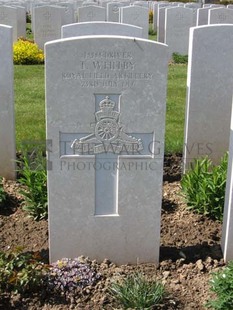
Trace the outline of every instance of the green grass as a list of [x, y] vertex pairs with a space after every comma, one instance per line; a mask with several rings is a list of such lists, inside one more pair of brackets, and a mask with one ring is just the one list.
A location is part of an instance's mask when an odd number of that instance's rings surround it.
[[44, 80], [44, 65], [30, 65], [26, 66], [16, 65], [14, 67], [14, 76], [15, 82], [14, 86], [15, 106], [16, 136], [17, 151], [20, 149], [21, 145], [24, 141], [38, 141], [45, 140], [45, 103]]
[[[44, 65], [35, 65], [21, 66], [15, 66], [15, 89], [16, 131], [17, 150], [21, 150], [21, 143], [24, 141], [40, 141], [45, 140], [45, 106], [44, 83]], [[184, 123], [185, 108], [186, 86], [187, 65], [170, 65], [168, 75], [167, 100], [166, 131], [166, 138], [165, 147], [166, 153], [182, 152], [183, 145]]]
[[182, 152], [183, 148], [184, 130], [185, 107], [186, 89], [187, 65], [170, 65], [168, 74], [167, 97], [167, 104], [166, 123], [165, 146], [165, 152], [168, 153]]

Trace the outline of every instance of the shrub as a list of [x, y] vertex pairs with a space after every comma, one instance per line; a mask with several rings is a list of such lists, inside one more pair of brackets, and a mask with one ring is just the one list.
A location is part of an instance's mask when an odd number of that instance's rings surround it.
[[151, 23], [149, 26], [149, 32], [148, 30], [149, 35], [156, 35], [157, 34], [156, 31], [155, 32]]
[[17, 42], [14, 43], [13, 48], [13, 54], [14, 64], [19, 65], [19, 64], [23, 65], [42, 64], [44, 63], [44, 55], [42, 50], [38, 48], [37, 44], [25, 39], [20, 38]]
[[216, 294], [216, 299], [214, 300], [209, 300], [206, 306], [213, 309], [220, 310], [232, 310], [233, 308], [233, 261], [232, 261], [222, 270], [217, 272], [212, 275], [212, 279], [210, 281], [210, 290]]
[[149, 10], [149, 24], [152, 24], [153, 22], [153, 10]]
[[182, 55], [178, 53], [173, 53], [172, 56], [174, 63], [179, 64], [187, 64], [188, 62], [188, 55]]
[[3, 187], [2, 182], [2, 177], [0, 177], [0, 204], [4, 202], [6, 199], [6, 194]]
[[187, 202], [188, 208], [193, 210], [201, 214], [207, 215], [213, 218], [218, 220], [222, 220], [223, 216], [224, 203], [227, 172], [227, 167], [228, 157], [226, 153], [221, 160], [220, 165], [214, 166], [211, 160], [206, 157], [206, 158], [196, 160], [189, 171], [182, 177], [181, 182], [181, 186]]
[[110, 293], [123, 308], [124, 309], [150, 309], [158, 304], [164, 298], [165, 292], [163, 285], [161, 283], [154, 281], [152, 282], [147, 280], [142, 274], [136, 273], [137, 274], [132, 274], [128, 276], [120, 282], [113, 283], [110, 289]]
[[36, 253], [28, 253], [30, 252], [22, 253], [22, 248], [20, 248], [14, 252], [6, 253], [0, 251], [0, 292], [7, 292], [24, 293], [28, 291], [35, 291], [42, 285], [45, 268], [45, 265], [39, 260], [40, 256]]
[[48, 216], [47, 191], [47, 178], [45, 158], [41, 157], [43, 156], [33, 158], [34, 154], [30, 157], [24, 154], [20, 162], [18, 163], [23, 165], [23, 168], [19, 171], [20, 175], [19, 182], [27, 188], [19, 192], [24, 196], [25, 200], [25, 204], [22, 208], [32, 216], [35, 220], [39, 220], [46, 219]]
[[52, 264], [48, 273], [47, 278], [47, 282], [49, 290], [62, 294], [67, 297], [78, 289], [82, 289], [86, 287], [86, 286], [90, 286], [96, 283], [100, 276], [88, 263], [80, 262], [78, 258], [72, 259], [64, 258]]

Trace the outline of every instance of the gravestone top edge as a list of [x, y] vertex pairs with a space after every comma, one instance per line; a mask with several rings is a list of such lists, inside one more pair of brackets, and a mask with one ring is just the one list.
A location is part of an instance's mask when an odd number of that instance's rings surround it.
[[108, 21], [87, 21], [85, 22], [80, 22], [69, 24], [67, 24], [61, 27], [68, 27], [77, 25], [81, 25], [96, 24], [100, 25], [104, 24], [109, 25], [118, 25], [119, 27], [127, 25], [126, 26], [134, 27], [133, 28], [141, 29], [143, 28], [135, 25], [125, 23], [121, 23]]
[[12, 29], [13, 27], [8, 25], [2, 24], [0, 24], [0, 27], [9, 28], [7, 29]]
[[196, 30], [205, 28], [208, 29], [216, 27], [233, 27], [233, 24], [229, 24], [225, 23], [227, 24], [213, 24], [203, 25], [192, 27], [190, 27], [190, 30]]
[[90, 39], [88, 40], [105, 39], [103, 38], [110, 39], [112, 38], [117, 39], [122, 39], [130, 41], [141, 42], [146, 42], [152, 45], [162, 46], [167, 47], [167, 44], [162, 43], [157, 41], [154, 41], [147, 39], [135, 37], [126, 36], [110, 35], [87, 35], [83, 36], [77, 37], [72, 37], [55, 40], [49, 41], [45, 43], [45, 47], [55, 44], [57, 44], [70, 41], [76, 41], [85, 40]]

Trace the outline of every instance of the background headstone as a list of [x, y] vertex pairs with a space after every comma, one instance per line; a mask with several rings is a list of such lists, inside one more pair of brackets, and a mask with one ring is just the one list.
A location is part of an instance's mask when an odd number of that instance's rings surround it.
[[127, 24], [116, 23], [110, 22], [86, 22], [84, 23], [77, 23], [69, 25], [63, 26], [61, 31], [62, 38], [66, 38], [74, 36], [93, 35], [112, 35], [129, 36], [142, 38], [142, 33], [143, 29], [140, 27], [135, 26]]
[[144, 7], [136, 6], [129, 6], [125, 7], [121, 7], [120, 10], [120, 21], [121, 23], [130, 24], [143, 28], [143, 37], [147, 39], [148, 38], [149, 24], [149, 9]]
[[166, 8], [165, 13], [165, 44], [167, 44], [169, 49], [169, 56], [172, 57], [173, 52], [183, 55], [188, 55], [189, 37], [189, 30], [193, 25], [193, 10], [181, 7], [174, 7], [172, 8]]
[[15, 131], [14, 108], [14, 99], [13, 80], [14, 76], [13, 67], [13, 52], [12, 48], [13, 44], [13, 30], [11, 26], [0, 25], [0, 69], [1, 67], [0, 74], [0, 151], [0, 176], [4, 177], [7, 179], [15, 179], [16, 175], [15, 171], [16, 169], [15, 160], [16, 160], [15, 137]]
[[167, 46], [151, 41], [125, 37], [87, 36], [46, 43], [46, 94], [47, 116], [47, 138], [52, 140], [53, 149], [50, 155], [52, 170], [48, 171], [49, 213], [50, 260], [54, 261], [63, 257], [75, 257], [82, 255], [101, 261], [106, 257], [118, 264], [142, 262], [159, 262], [160, 223], [162, 187], [167, 73], [168, 60]]
[[5, 6], [0, 6], [0, 24], [8, 25], [13, 27], [13, 42], [16, 42], [20, 36], [26, 37], [26, 12], [24, 8], [15, 7], [7, 6], [3, 5]]
[[65, 8], [58, 7], [54, 6], [42, 6], [38, 7], [35, 7], [33, 16], [34, 18], [34, 39], [40, 48], [44, 50], [44, 44], [49, 41], [62, 38], [61, 37], [61, 28], [63, 24], [63, 17], [65, 12]]
[[105, 21], [106, 19], [106, 10], [105, 8], [92, 5], [87, 6], [78, 8], [78, 22], [99, 21]]
[[228, 151], [229, 143], [229, 134], [232, 99], [233, 71], [233, 59], [232, 55], [233, 43], [233, 25], [211, 25], [191, 28], [190, 33], [189, 60], [188, 65], [186, 115], [185, 124], [184, 159], [184, 171], [189, 169], [189, 164], [196, 158], [200, 158], [204, 156], [208, 156], [213, 160], [214, 164], [218, 164], [224, 153]]
[[197, 9], [197, 26], [206, 25], [208, 24], [208, 15], [210, 7], [204, 7], [206, 8], [201, 8]]
[[125, 4], [121, 2], [110, 2], [108, 3], [107, 4], [107, 21], [114, 22], [119, 22], [120, 16], [120, 7], [126, 6], [129, 4]]
[[209, 10], [208, 20], [208, 24], [233, 24], [233, 10], [225, 8], [214, 8]]

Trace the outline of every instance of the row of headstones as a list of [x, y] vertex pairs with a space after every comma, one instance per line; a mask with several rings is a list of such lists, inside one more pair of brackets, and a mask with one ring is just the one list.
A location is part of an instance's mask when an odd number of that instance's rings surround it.
[[[55, 6], [35, 6], [32, 16], [32, 27], [34, 34], [34, 40], [40, 48], [44, 49], [44, 44], [49, 41], [61, 38], [61, 29], [62, 25], [70, 24], [74, 23], [74, 14], [67, 14], [67, 8]], [[149, 26], [148, 22], [149, 10], [150, 9], [138, 6], [126, 6], [127, 4], [121, 4], [122, 8], [119, 3], [108, 3], [108, 9], [107, 20], [115, 22], [116, 20], [121, 23], [132, 24], [143, 28], [143, 37], [148, 39], [148, 30]], [[20, 7], [0, 6], [0, 24], [4, 24], [14, 27], [13, 41], [17, 41], [18, 37], [26, 37], [26, 12], [25, 8]], [[106, 21], [106, 9], [99, 6], [93, 6], [86, 6], [78, 8], [78, 18], [79, 22], [94, 21]], [[118, 12], [115, 11], [117, 7]]]
[[[182, 4], [182, 6], [179, 4], [173, 4], [173, 6], [167, 3], [163, 3], [159, 4], [154, 4], [154, 29], [157, 29], [157, 39], [159, 42], [167, 44], [169, 48], [170, 57], [174, 51], [182, 55], [188, 55], [189, 37], [189, 31], [190, 27], [203, 25], [206, 24], [233, 24], [233, 12], [232, 8], [220, 7], [197, 8], [201, 6], [198, 4]], [[208, 20], [204, 21], [203, 16], [203, 12], [207, 12], [207, 19]]]
[[[189, 29], [196, 24], [202, 24], [199, 13], [208, 10], [209, 14], [209, 24], [228, 23], [233, 23], [233, 10], [229, 8], [198, 8], [201, 4], [193, 3], [186, 4], [185, 3], [154, 3], [154, 27], [158, 29], [158, 41], [167, 44], [169, 48], [169, 58], [175, 52], [184, 55], [188, 54], [189, 36]], [[106, 16], [106, 9], [100, 6], [94, 5], [83, 6], [78, 9], [78, 18], [79, 22], [96, 21], [110, 21], [131, 24], [143, 28], [142, 36], [148, 39], [148, 18], [149, 8], [137, 6], [128, 6], [129, 2], [120, 3], [116, 2], [107, 2], [107, 19]], [[71, 4], [62, 4], [66, 7], [61, 7], [62, 3], [58, 6], [50, 6], [34, 5], [32, 17], [32, 28], [34, 32], [34, 39], [38, 46], [43, 49], [45, 43], [49, 41], [61, 38], [61, 29], [62, 25], [70, 24], [74, 22], [74, 11], [71, 7]], [[14, 40], [21, 36], [25, 37], [26, 21], [26, 12], [24, 8], [18, 7], [0, 6], [0, 23], [13, 26], [14, 32]], [[155, 27], [155, 21], [159, 26]], [[144, 3], [148, 6], [148, 2]]]
[[[162, 186], [168, 55], [168, 49], [166, 45], [138, 38], [109, 36], [85, 36], [55, 41], [46, 43], [46, 94], [47, 116], [47, 139], [51, 140], [53, 148], [47, 155], [53, 167], [48, 173], [50, 248], [50, 257], [51, 261], [65, 257], [74, 257], [82, 254], [101, 260], [106, 257], [118, 263], [155, 262], [159, 259], [161, 198]], [[229, 145], [232, 100], [233, 66], [232, 48], [233, 40], [233, 25], [213, 25], [191, 28], [187, 88], [184, 160], [184, 170], [188, 169], [189, 161], [207, 155], [217, 164]], [[15, 177], [15, 149], [14, 138], [12, 40], [12, 27], [0, 26], [0, 41], [4, 43], [0, 48], [0, 95], [1, 112], [0, 117], [0, 175], [10, 179]], [[233, 259], [232, 241], [233, 237], [231, 216], [232, 202], [232, 178], [233, 138], [231, 134], [230, 151], [222, 246], [225, 260]]]

